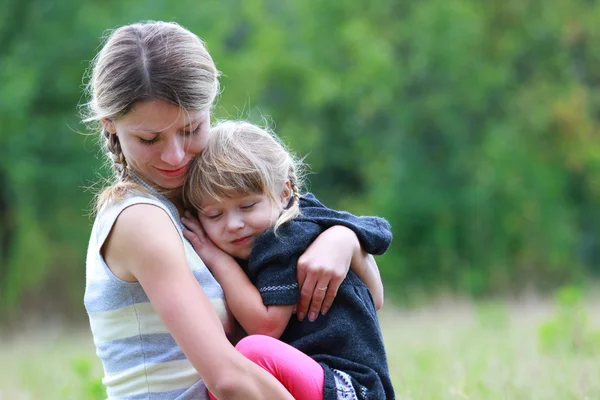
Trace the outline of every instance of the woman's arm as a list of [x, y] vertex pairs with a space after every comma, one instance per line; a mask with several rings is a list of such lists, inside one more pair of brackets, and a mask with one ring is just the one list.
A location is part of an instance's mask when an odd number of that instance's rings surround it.
[[349, 228], [338, 225], [326, 230], [314, 241], [299, 259], [297, 269], [298, 283], [301, 288], [299, 301], [296, 312], [299, 320], [303, 320], [307, 314], [310, 321], [314, 321], [320, 311], [323, 315], [328, 311], [332, 304], [340, 285], [346, 276], [350, 266], [360, 279], [367, 284], [374, 298], [379, 293], [383, 294], [383, 286], [380, 279], [373, 279], [372, 270], [374, 268], [378, 277], [380, 275], [374, 260], [370, 261], [363, 254], [356, 234]]
[[110, 268], [129, 273], [142, 285], [154, 308], [184, 353], [198, 372], [211, 392], [220, 399], [293, 399], [287, 390], [272, 376], [237, 352], [227, 339], [218, 316], [207, 297], [188, 267], [181, 240], [172, 222], [164, 211], [152, 205], [138, 204], [126, 209], [120, 214], [104, 247], [104, 256]]

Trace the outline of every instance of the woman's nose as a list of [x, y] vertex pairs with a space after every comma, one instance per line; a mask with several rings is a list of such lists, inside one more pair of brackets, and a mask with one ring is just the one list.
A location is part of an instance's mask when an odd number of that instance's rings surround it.
[[185, 155], [183, 144], [180, 138], [174, 138], [166, 143], [166, 145], [162, 152], [161, 157], [162, 161], [166, 163], [175, 167], [180, 167]]

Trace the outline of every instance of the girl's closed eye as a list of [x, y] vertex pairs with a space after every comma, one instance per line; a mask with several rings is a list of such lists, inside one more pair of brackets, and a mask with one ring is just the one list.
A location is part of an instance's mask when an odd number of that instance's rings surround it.
[[211, 214], [205, 214], [205, 217], [210, 220], [215, 220], [219, 218], [222, 214], [223, 213], [215, 213]]
[[254, 203], [249, 203], [241, 206], [239, 207], [243, 210], [247, 210], [252, 209], [253, 206], [256, 205], [256, 202], [252, 202]]

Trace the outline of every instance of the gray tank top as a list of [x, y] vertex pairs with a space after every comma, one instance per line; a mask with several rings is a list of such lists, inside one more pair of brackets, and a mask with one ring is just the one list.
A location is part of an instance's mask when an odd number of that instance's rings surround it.
[[106, 207], [98, 213], [93, 226], [87, 253], [84, 304], [87, 310], [97, 354], [105, 368], [103, 382], [107, 389], [108, 400], [167, 399], [208, 399], [205, 386], [197, 372], [182, 352], [154, 310], [140, 284], [136, 282], [126, 282], [116, 277], [107, 266], [100, 252], [119, 214], [126, 208], [135, 204], [151, 204], [163, 209], [169, 216], [177, 229], [183, 243], [188, 264], [195, 277], [211, 301], [223, 324], [226, 334], [233, 335], [235, 327], [233, 317], [226, 305], [222, 289], [189, 243], [183, 236], [178, 212], [174, 204], [148, 184], [136, 178], [137, 182], [149, 191], [150, 195], [132, 194], [123, 201]]

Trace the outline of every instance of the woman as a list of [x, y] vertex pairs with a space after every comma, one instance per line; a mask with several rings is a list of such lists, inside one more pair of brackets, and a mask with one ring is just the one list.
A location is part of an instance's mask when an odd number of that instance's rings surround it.
[[[228, 338], [233, 338], [235, 324], [225, 304], [223, 291], [184, 237], [180, 220], [183, 210], [180, 192], [189, 163], [203, 149], [210, 131], [210, 111], [219, 89], [218, 72], [202, 41], [189, 31], [174, 23], [150, 22], [121, 27], [112, 33], [93, 62], [88, 88], [90, 96], [85, 122], [99, 123], [101, 137], [115, 173], [114, 182], [97, 197], [97, 213], [88, 248], [85, 302], [98, 355], [102, 360], [105, 372], [104, 382], [110, 399], [206, 399], [206, 387], [219, 399], [292, 399], [290, 395], [277, 380], [237, 352]], [[302, 298], [297, 307], [298, 318], [302, 319], [308, 310], [309, 319], [314, 320], [317, 312], [330, 306], [349, 265], [367, 265], [368, 256], [357, 256], [358, 240], [353, 232], [341, 226], [335, 226], [324, 232], [302, 256], [298, 264]]]

